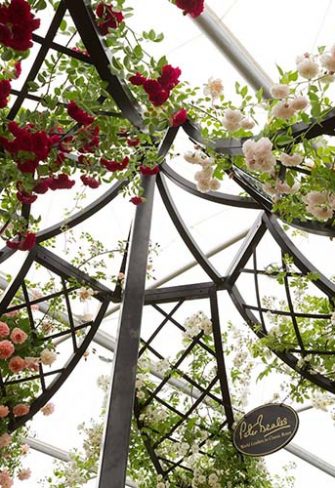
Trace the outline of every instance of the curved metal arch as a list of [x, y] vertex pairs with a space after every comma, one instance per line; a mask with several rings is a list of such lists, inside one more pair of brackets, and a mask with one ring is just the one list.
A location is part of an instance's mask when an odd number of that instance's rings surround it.
[[[64, 230], [73, 228], [92, 216], [103, 208], [115, 198], [123, 187], [127, 186], [128, 182], [124, 180], [118, 182], [111, 188], [98, 198], [81, 210], [77, 212], [72, 216], [57, 223], [37, 233], [36, 239], [37, 243], [41, 243], [53, 237], [60, 235]], [[0, 251], [0, 265], [5, 261], [17, 251], [4, 246]]]
[[207, 275], [216, 283], [222, 282], [222, 278], [218, 272], [213, 266], [205, 255], [201, 250], [190, 233], [185, 223], [184, 223], [172, 198], [169, 190], [163, 176], [158, 174], [157, 179], [157, 185], [164, 204], [179, 234], [190, 251]]
[[161, 167], [163, 174], [167, 176], [167, 177], [181, 188], [186, 191], [200, 198], [213, 202], [225, 205], [236, 207], [246, 208], [251, 209], [261, 209], [260, 205], [254, 200], [248, 197], [242, 197], [228, 194], [220, 192], [211, 191], [207, 193], [203, 193], [196, 189], [196, 185], [192, 183], [185, 178], [180, 175], [176, 172], [165, 162]]
[[[262, 212], [255, 224], [238, 253], [236, 263], [228, 273], [226, 281], [227, 289], [235, 306], [244, 320], [260, 339], [268, 335], [263, 312], [268, 311], [276, 315], [284, 315], [291, 319], [298, 343], [302, 346], [298, 352], [303, 356], [307, 354], [330, 354], [335, 355], [335, 350], [323, 351], [310, 351], [304, 345], [296, 318], [301, 317], [316, 319], [327, 319], [328, 316], [318, 314], [295, 312], [291, 297], [290, 287], [286, 274], [284, 280], [284, 288], [289, 311], [280, 311], [273, 309], [263, 309], [261, 302], [261, 296], [258, 281], [257, 259], [255, 255], [256, 249], [266, 230], [269, 231], [282, 253], [290, 256], [298, 270], [305, 276], [311, 273], [315, 276], [312, 283], [334, 304], [335, 285], [314, 266], [299, 250], [287, 235], [280, 225], [276, 216], [270, 213]], [[335, 394], [335, 381], [320, 373], [311, 372], [307, 369], [298, 366], [299, 359], [290, 351], [271, 350], [275, 355], [303, 377], [322, 388]], [[247, 304], [238, 288], [238, 279], [244, 271], [244, 267], [252, 255], [254, 255], [253, 269], [248, 271], [254, 274], [257, 306], [252, 306]], [[254, 315], [253, 310], [259, 312], [260, 320]]]
[[[35, 322], [31, 310], [31, 306], [36, 303], [44, 302], [57, 297], [64, 297], [67, 305], [68, 323], [68, 329], [45, 337], [44, 341], [48, 341], [55, 337], [68, 334], [72, 337], [73, 351], [65, 365], [60, 369], [46, 372], [40, 367], [39, 373], [23, 378], [2, 380], [2, 402], [6, 402], [6, 385], [40, 380], [42, 390], [40, 395], [31, 403], [29, 413], [24, 416], [10, 419], [9, 430], [13, 431], [22, 426], [29, 420], [42, 408], [64, 383], [76, 366], [92, 340], [104, 316], [110, 302], [119, 300], [111, 290], [82, 272], [51, 252], [44, 248], [36, 246], [28, 255], [16, 277], [8, 287], [2, 298], [0, 308], [0, 316], [7, 312], [26, 308], [32, 330], [35, 330]], [[38, 300], [31, 299], [25, 286], [25, 278], [34, 262], [38, 263], [61, 278], [62, 288], [59, 292], [49, 294]], [[78, 281], [81, 286], [86, 285], [95, 291], [94, 299], [98, 300], [101, 304], [94, 320], [77, 324], [73, 315], [70, 299], [70, 292], [77, 288], [66, 284], [69, 279]], [[11, 305], [12, 300], [18, 293], [21, 287], [24, 302], [17, 305]], [[79, 330], [86, 331], [84, 339], [78, 346], [75, 333]], [[51, 375], [55, 377], [47, 388], [45, 384], [45, 378]]]
[[295, 245], [291, 239], [287, 235], [280, 225], [276, 217], [268, 213], [264, 213], [263, 219], [267, 227], [273, 237], [284, 252], [290, 254], [293, 258], [295, 265], [306, 274], [311, 273], [318, 276], [313, 282], [318, 288], [330, 298], [335, 298], [335, 284], [332, 282], [317, 269], [302, 253]]
[[[271, 351], [281, 360], [306, 379], [320, 387], [332, 393], [335, 393], [335, 382], [324, 376], [318, 373], [311, 374], [308, 370], [303, 370], [297, 366], [298, 360], [293, 354], [287, 352]], [[261, 340], [268, 335], [258, 328], [259, 321], [249, 308], [247, 307], [245, 302], [236, 285], [235, 285], [228, 291], [234, 304], [242, 317], [253, 331]]]
[[37, 233], [37, 242], [40, 243], [62, 233], [63, 229], [71, 229], [94, 215], [103, 208], [115, 198], [123, 188], [130, 183], [124, 180], [116, 183], [108, 190], [90, 204], [70, 217], [47, 228]]

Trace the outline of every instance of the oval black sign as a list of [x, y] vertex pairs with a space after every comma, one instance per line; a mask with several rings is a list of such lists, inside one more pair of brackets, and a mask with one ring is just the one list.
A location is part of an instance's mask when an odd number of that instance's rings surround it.
[[290, 407], [283, 404], [268, 404], [259, 407], [246, 414], [238, 423], [233, 433], [233, 441], [237, 450], [243, 454], [256, 457], [263, 456], [273, 453], [287, 445], [292, 440], [296, 433], [299, 425], [299, 419], [297, 413]]

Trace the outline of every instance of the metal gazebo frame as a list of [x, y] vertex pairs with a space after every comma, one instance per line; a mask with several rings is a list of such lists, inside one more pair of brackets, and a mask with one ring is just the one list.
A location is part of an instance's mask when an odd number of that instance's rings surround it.
[[[290, 256], [302, 277], [312, 272], [319, 275], [313, 284], [333, 303], [335, 285], [315, 269], [286, 235], [272, 211], [272, 201], [261, 190], [254, 177], [234, 167], [230, 170], [231, 178], [250, 196], [244, 197], [216, 192], [202, 193], [191, 183], [179, 175], [165, 162], [157, 176], [143, 176], [142, 180], [146, 203], [137, 208], [129, 242], [129, 249], [124, 257], [123, 268], [126, 268], [126, 285], [123, 295], [118, 287], [111, 291], [40, 245], [31, 251], [20, 271], [8, 287], [0, 304], [0, 314], [22, 308], [26, 309], [33, 329], [35, 325], [30, 306], [53, 299], [54, 294], [33, 300], [24, 281], [32, 263], [37, 262], [59, 276], [62, 281], [62, 289], [58, 294], [66, 299], [69, 323], [63, 334], [71, 337], [73, 342], [73, 354], [63, 369], [49, 372], [56, 377], [49, 387], [45, 387], [45, 373], [41, 367], [36, 377], [22, 380], [40, 379], [42, 393], [33, 404], [30, 413], [19, 420], [11, 418], [11, 429], [15, 429], [31, 418], [59, 388], [72, 371], [97, 331], [110, 303], [122, 303], [114, 361], [112, 385], [109, 400], [98, 488], [123, 488], [125, 484], [131, 422], [134, 414], [140, 429], [141, 406], [134, 400], [137, 360], [147, 348], [161, 360], [161, 356], [151, 345], [154, 335], [168, 323], [183, 328], [173, 315], [183, 302], [191, 300], [209, 300], [213, 325], [214, 350], [208, 351], [216, 357], [218, 374], [206, 389], [186, 376], [183, 379], [200, 393], [187, 414], [175, 412], [181, 418], [166, 437], [173, 441], [173, 432], [199, 404], [209, 398], [222, 405], [223, 425], [231, 429], [234, 419], [221, 340], [220, 320], [216, 293], [226, 289], [243, 318], [259, 337], [264, 337], [268, 332], [265, 315], [268, 310], [262, 306], [258, 278], [264, 271], [257, 266], [257, 247], [266, 232], [270, 233], [283, 254]], [[12, 91], [17, 97], [7, 116], [13, 121], [25, 100], [40, 101], [39, 97], [29, 93], [29, 83], [36, 78], [47, 54], [51, 50], [95, 66], [109, 93], [121, 112], [113, 115], [125, 117], [138, 129], [144, 129], [140, 108], [124, 80], [121, 80], [110, 71], [112, 53], [107, 49], [96, 27], [89, 4], [83, 0], [61, 0], [45, 37], [34, 35], [34, 41], [41, 46], [20, 91]], [[220, 274], [196, 242], [183, 220], [169, 190], [167, 179], [193, 195], [218, 204], [260, 211], [258, 218], [250, 230], [226, 274]], [[208, 276], [208, 281], [189, 285], [173, 286], [145, 290], [145, 281], [154, 193], [156, 186], [176, 229], [199, 265]], [[276, 352], [279, 358], [304, 377], [326, 390], [335, 393], [335, 382], [322, 374], [311, 374], [309, 370], [298, 366], [298, 358], [311, 354], [335, 354], [334, 350], [310, 351], [303, 342], [292, 301], [288, 274], [284, 284], [288, 309], [299, 347], [283, 352]], [[196, 124], [188, 122], [181, 128], [170, 128], [165, 134], [159, 148], [160, 156], [165, 157], [180, 130], [184, 130], [192, 142], [228, 156], [242, 153], [242, 140], [233, 139], [213, 141], [204, 141]], [[95, 298], [101, 302], [101, 308], [94, 321], [76, 325], [71, 309], [69, 285], [71, 278], [96, 290]], [[70, 218], [40, 232], [37, 237], [38, 245], [61, 233], [65, 226], [69, 229], [83, 222], [112, 201], [127, 182], [123, 181], [116, 184], [91, 204]], [[90, 57], [84, 55], [54, 41], [62, 20], [68, 10]], [[335, 110], [320, 124], [298, 124], [292, 127], [294, 137], [301, 135], [311, 139], [323, 134], [334, 135]], [[144, 343], [141, 339], [141, 318], [144, 305], [154, 307], [164, 318], [151, 338]], [[225, 51], [237, 63], [240, 70], [249, 77], [253, 86], [264, 85], [266, 78], [259, 68], [252, 73], [247, 58], [242, 59], [232, 45], [229, 50]], [[177, 467], [173, 462], [160, 458], [156, 451], [160, 441], [151, 444], [148, 438], [143, 439], [156, 471], [165, 478]], [[253, 273], [258, 305], [249, 305], [238, 290], [238, 281], [242, 273]], [[333, 223], [303, 222], [296, 220], [293, 225], [306, 231], [327, 236], [334, 236]], [[164, 377], [149, 399], [164, 402], [159, 393], [168, 379]], [[208, 32], [211, 28], [211, 12], [196, 21]], [[0, 255], [0, 264], [9, 258], [15, 251], [3, 248]], [[80, 346], [76, 342], [76, 331], [80, 329], [88, 330]], [[192, 340], [188, 352], [196, 345], [206, 348], [200, 335]], [[300, 313], [300, 317], [329, 319], [330, 315]], [[169, 314], [159, 306], [163, 303], [171, 303], [173, 307]], [[23, 297], [21, 303], [13, 305], [12, 301], [20, 292]], [[216, 32], [215, 43], [225, 43], [221, 33]], [[220, 397], [211, 392], [215, 384], [220, 385]], [[6, 397], [6, 386], [0, 377], [1, 394]], [[30, 205], [23, 205], [23, 215], [29, 216]], [[186, 352], [174, 366], [176, 369], [186, 356]], [[280, 315], [283, 311], [274, 309], [271, 313]], [[246, 267], [252, 257], [252, 268]]]

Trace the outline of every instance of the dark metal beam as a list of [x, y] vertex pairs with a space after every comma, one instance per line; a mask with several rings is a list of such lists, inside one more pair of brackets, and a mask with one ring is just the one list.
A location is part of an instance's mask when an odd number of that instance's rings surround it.
[[126, 475], [131, 423], [135, 392], [135, 386], [137, 363], [140, 340], [141, 321], [144, 298], [146, 272], [155, 181], [155, 176], [142, 177], [142, 181], [146, 202], [136, 209], [136, 214], [132, 232], [124, 295], [118, 330], [116, 351], [114, 360], [112, 381], [107, 410], [106, 421], [99, 477], [99, 488], [125, 488]]
[[263, 211], [258, 216], [256, 220], [242, 244], [238, 251], [229, 268], [226, 273], [226, 279], [229, 284], [229, 287], [233, 285], [247, 263], [253, 252], [256, 247], [264, 235], [267, 229], [263, 221]]
[[199, 247], [182, 218], [172, 197], [166, 182], [163, 176], [159, 174], [157, 178], [157, 184], [161, 197], [170, 217], [184, 242], [189, 250], [193, 255], [205, 272], [214, 282], [218, 284], [222, 282], [222, 278], [210, 261]]
[[214, 344], [217, 361], [217, 368], [219, 379], [223, 402], [226, 417], [228, 424], [228, 428], [232, 429], [234, 421], [234, 416], [230, 396], [227, 372], [225, 362], [222, 341], [222, 337], [217, 296], [217, 290], [213, 287], [210, 291], [210, 299], [211, 315], [213, 331]]

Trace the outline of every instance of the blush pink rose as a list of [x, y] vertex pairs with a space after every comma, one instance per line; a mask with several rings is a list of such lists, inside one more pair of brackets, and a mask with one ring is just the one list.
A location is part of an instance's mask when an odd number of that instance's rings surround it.
[[0, 336], [1, 338], [9, 336], [10, 330], [8, 326], [5, 322], [0, 321]]
[[16, 317], [19, 313], [19, 311], [18, 310], [14, 310], [12, 311], [7, 312], [3, 315], [6, 317], [12, 318]]
[[29, 479], [31, 475], [31, 470], [28, 468], [24, 469], [21, 469], [18, 474], [18, 479], [22, 481], [25, 480]]
[[0, 342], [0, 359], [8, 359], [13, 354], [15, 350], [14, 346], [12, 342], [8, 340], [3, 340], [1, 341]]
[[25, 357], [26, 368], [31, 370], [34, 371], [38, 371], [39, 369], [39, 358], [37, 357]]
[[41, 413], [42, 411], [43, 415], [48, 416], [54, 413], [55, 407], [53, 403], [49, 403], [42, 407], [41, 409]]
[[57, 358], [57, 354], [55, 352], [48, 349], [46, 349], [41, 352], [40, 358], [43, 365], [51, 365], [55, 362]]
[[13, 480], [10, 475], [8, 471], [6, 469], [2, 471], [0, 471], [0, 486], [3, 488], [11, 488], [13, 485]]
[[5, 433], [0, 436], [0, 448], [6, 447], [9, 446], [12, 440], [11, 435], [7, 434], [9, 433]]
[[22, 329], [15, 327], [12, 331], [10, 337], [14, 344], [22, 344], [27, 340], [28, 336]]
[[29, 452], [30, 448], [28, 444], [25, 444], [21, 445], [21, 454], [23, 455], [27, 455]]
[[9, 409], [8, 407], [4, 405], [0, 405], [0, 418], [5, 418], [8, 414], [9, 413]]
[[23, 404], [17, 404], [13, 409], [13, 413], [15, 417], [20, 417], [25, 415], [29, 413], [30, 409], [29, 405]]
[[22, 358], [19, 356], [13, 356], [9, 361], [8, 366], [10, 370], [14, 373], [18, 373], [24, 369], [26, 368], [26, 361]]

